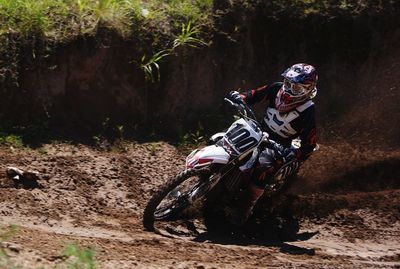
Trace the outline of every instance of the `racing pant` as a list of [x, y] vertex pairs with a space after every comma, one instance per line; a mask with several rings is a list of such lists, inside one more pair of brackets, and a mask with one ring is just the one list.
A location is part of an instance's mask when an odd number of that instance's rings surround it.
[[[283, 155], [285, 148], [280, 145], [276, 143], [272, 142], [268, 146], [261, 150], [256, 161], [252, 174], [249, 185], [245, 191], [244, 191], [239, 210], [240, 219], [239, 224], [244, 224], [252, 213], [252, 211], [255, 205], [264, 192], [264, 190], [267, 185], [273, 178], [275, 174], [285, 163], [285, 159]], [[296, 170], [298, 169], [299, 164], [298, 162]]]

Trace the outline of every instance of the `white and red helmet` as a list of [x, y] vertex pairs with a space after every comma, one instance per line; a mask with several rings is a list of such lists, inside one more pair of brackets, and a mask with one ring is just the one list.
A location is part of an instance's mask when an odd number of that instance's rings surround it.
[[317, 72], [314, 66], [307, 64], [303, 63], [299, 63], [292, 66], [285, 70], [282, 74], [284, 78], [283, 83], [283, 92], [281, 97], [287, 105], [291, 104], [295, 104], [302, 103], [307, 100], [315, 97], [317, 93], [317, 85], [318, 77]]

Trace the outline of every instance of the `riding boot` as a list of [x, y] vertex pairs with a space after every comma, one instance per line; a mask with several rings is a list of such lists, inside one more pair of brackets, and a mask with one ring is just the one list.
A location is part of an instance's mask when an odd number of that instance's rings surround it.
[[240, 195], [239, 200], [240, 205], [239, 205], [236, 213], [233, 217], [232, 219], [232, 223], [238, 226], [241, 226], [246, 223], [248, 219], [251, 215], [254, 207], [256, 204], [258, 200], [262, 195], [264, 191], [264, 189], [257, 186], [253, 183], [250, 183], [249, 185], [242, 195]]

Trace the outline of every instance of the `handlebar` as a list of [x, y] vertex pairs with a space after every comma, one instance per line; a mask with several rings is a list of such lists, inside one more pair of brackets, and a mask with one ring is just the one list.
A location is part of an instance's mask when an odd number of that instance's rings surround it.
[[[239, 104], [234, 102], [227, 98], [224, 98], [225, 102], [226, 101], [236, 108], [241, 116], [255, 123], [260, 130], [262, 130], [261, 126], [252, 110], [244, 101]], [[266, 132], [262, 131], [263, 135], [262, 141], [267, 142], [269, 141], [269, 134]], [[251, 117], [248, 116], [249, 113]]]
[[[248, 119], [254, 120], [258, 125], [258, 121], [254, 113], [251, 109], [245, 102], [241, 102], [240, 104], [234, 102], [227, 98], [224, 98], [224, 100], [231, 104], [233, 106], [238, 109], [239, 114]], [[247, 115], [250, 114], [250, 117]]]

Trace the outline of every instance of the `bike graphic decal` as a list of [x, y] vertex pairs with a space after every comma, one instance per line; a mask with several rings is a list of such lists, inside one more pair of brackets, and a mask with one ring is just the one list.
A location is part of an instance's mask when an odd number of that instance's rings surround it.
[[249, 149], [249, 148], [253, 147], [257, 144], [259, 140], [254, 137], [258, 135], [254, 130], [252, 134], [251, 129], [251, 128], [248, 124], [237, 123], [230, 129], [228, 131], [225, 135], [225, 138], [230, 146], [238, 153], [242, 153]]
[[273, 121], [279, 125], [279, 126], [285, 123], [283, 122], [285, 121], [282, 121], [278, 120], [276, 115], [273, 115]]
[[269, 128], [279, 135], [285, 138], [287, 138], [297, 133], [293, 128], [290, 123], [300, 115], [297, 111], [294, 111], [284, 114], [279, 113], [276, 109], [272, 108], [268, 108], [266, 115], [267, 116], [263, 119]]
[[297, 172], [300, 166], [300, 163], [296, 161], [292, 161], [294, 162], [290, 162], [285, 165], [281, 167], [275, 175], [275, 178], [279, 180], [282, 180], [293, 174]]

